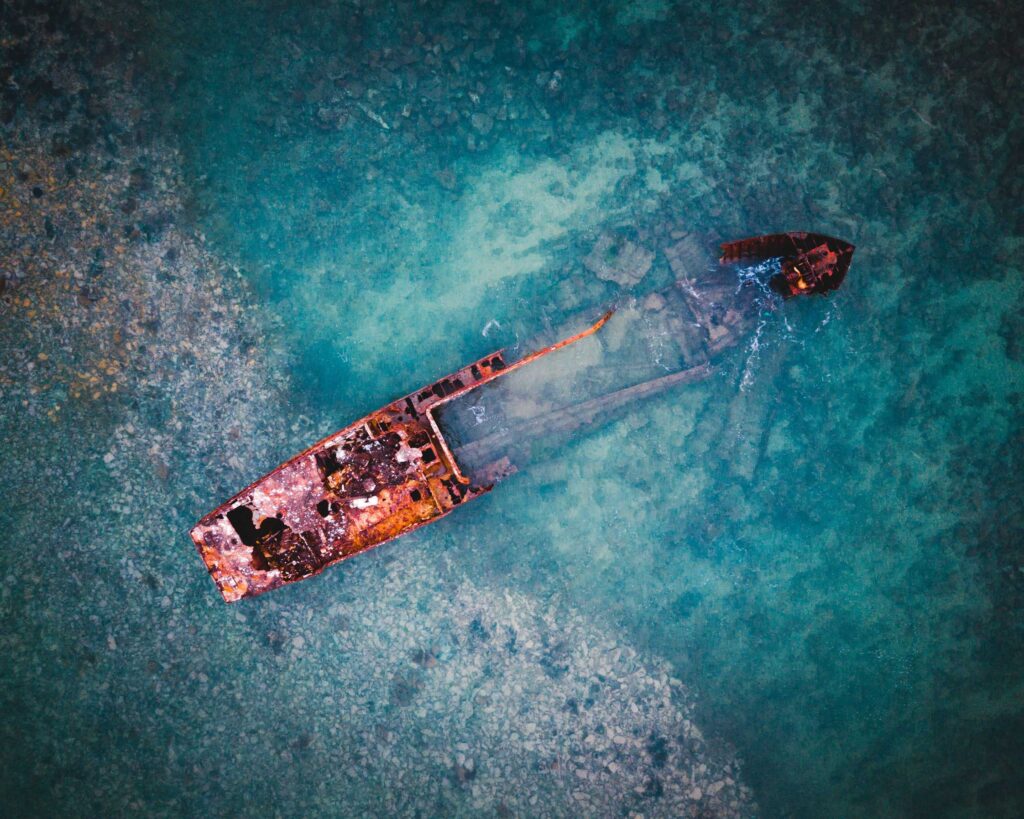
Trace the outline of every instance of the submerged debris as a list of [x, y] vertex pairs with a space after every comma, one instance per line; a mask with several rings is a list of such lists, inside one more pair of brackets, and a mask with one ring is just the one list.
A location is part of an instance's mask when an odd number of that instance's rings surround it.
[[677, 280], [695, 278], [702, 270], [706, 263], [705, 255], [699, 241], [691, 234], [679, 239], [673, 244], [665, 248], [664, 253], [671, 269]]
[[639, 282], [650, 269], [655, 255], [641, 246], [628, 240], [605, 233], [600, 238], [591, 251], [583, 260], [584, 266], [602, 280], [612, 281], [624, 287], [629, 287]]
[[[416, 392], [399, 399], [324, 440], [284, 464], [203, 518], [192, 530], [193, 539], [224, 599], [230, 603], [318, 573], [325, 567], [429, 523], [490, 490], [496, 482], [516, 470], [515, 450], [510, 447], [510, 428], [453, 449], [435, 416], [444, 406], [543, 357], [595, 334], [611, 318], [611, 311], [587, 329], [510, 363], [500, 350]], [[515, 426], [518, 439], [568, 432], [595, 421], [636, 400], [710, 375], [712, 357], [737, 343], [757, 318], [760, 287], [722, 267], [700, 280], [681, 279], [667, 291], [644, 300], [654, 312], [664, 312], [665, 333], [676, 340], [686, 365], [674, 372], [608, 391], [595, 397], [534, 415]], [[800, 232], [722, 245], [723, 261], [783, 253], [794, 247], [796, 252], [782, 259], [782, 272], [771, 279], [772, 287], [792, 286], [792, 294], [822, 292], [838, 286], [848, 267], [853, 246], [825, 237]], [[634, 278], [649, 269], [652, 255], [627, 241], [612, 272]], [[590, 255], [607, 256], [612, 240], [606, 235]], [[478, 424], [482, 415], [478, 407], [470, 407]], [[676, 309], [664, 310], [670, 299]]]

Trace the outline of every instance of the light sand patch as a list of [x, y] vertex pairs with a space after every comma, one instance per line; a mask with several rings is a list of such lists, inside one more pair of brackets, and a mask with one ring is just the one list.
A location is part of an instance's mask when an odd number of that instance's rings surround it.
[[[477, 312], [503, 280], [535, 276], [554, 269], [559, 255], [573, 235], [612, 222], [625, 211], [628, 203], [612, 201], [620, 183], [639, 174], [643, 180], [650, 163], [674, 149], [670, 143], [638, 139], [616, 131], [607, 131], [577, 148], [565, 159], [548, 158], [525, 162], [517, 157], [507, 157], [472, 182], [456, 210], [440, 225], [425, 217], [420, 207], [398, 205], [394, 215], [408, 230], [403, 239], [418, 248], [436, 246], [438, 251], [431, 269], [414, 272], [424, 280], [421, 288], [411, 288], [404, 275], [366, 292], [366, 301], [343, 303], [332, 295], [332, 280], [346, 276], [345, 269], [358, 267], [358, 259], [347, 257], [308, 273], [310, 282], [299, 295], [303, 311], [321, 316], [324, 329], [336, 328], [338, 336], [359, 344], [352, 354], [354, 367], [360, 369], [359, 350], [379, 350], [393, 342], [393, 327], [421, 327], [424, 337], [443, 335], [452, 324], [464, 325], [463, 314]], [[642, 207], [653, 205], [656, 193], [641, 186]], [[396, 269], [402, 269], [402, 260], [396, 259]], [[384, 314], [392, 319], [388, 322], [379, 321]]]
[[575, 152], [567, 165], [549, 158], [525, 169], [497, 168], [479, 180], [467, 196], [459, 232], [454, 238], [454, 276], [471, 270], [473, 290], [505, 277], [535, 273], [543, 268], [548, 258], [543, 245], [565, 236], [571, 229], [586, 226], [609, 214], [602, 206], [619, 181], [636, 173], [638, 143], [617, 132], [607, 132]]

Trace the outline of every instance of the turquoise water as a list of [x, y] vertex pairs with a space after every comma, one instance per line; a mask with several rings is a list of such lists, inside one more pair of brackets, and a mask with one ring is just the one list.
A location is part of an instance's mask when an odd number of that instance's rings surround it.
[[[0, 366], [3, 553], [0, 800], [6, 814], [515, 815], [1019, 816], [1024, 806], [1021, 451], [1024, 385], [1021, 187], [1021, 21], [998, 4], [676, 4], [230, 3], [65, 6], [16, 3], [4, 15]], [[626, 237], [655, 255], [637, 294], [672, 281], [664, 249], [796, 228], [831, 233], [858, 245], [845, 288], [828, 299], [795, 300], [707, 381], [650, 400], [615, 422], [580, 435], [445, 521], [274, 594], [229, 607], [221, 602], [186, 534], [198, 517], [294, 452], [387, 401], [479, 357], [630, 294], [581, 263], [605, 232]]]

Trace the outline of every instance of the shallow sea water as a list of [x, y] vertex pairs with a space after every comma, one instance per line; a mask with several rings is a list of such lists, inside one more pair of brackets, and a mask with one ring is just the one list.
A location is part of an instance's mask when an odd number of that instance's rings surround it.
[[[1000, 3], [717, 4], [711, 3], [228, 3], [10, 4], [3, 13], [0, 362], [3, 582], [0, 586], [0, 804], [5, 815], [519, 815], [1018, 816], [1024, 809], [1024, 562], [1021, 558], [1024, 389], [1021, 136], [1021, 17]], [[837, 295], [791, 302], [709, 380], [647, 401], [619, 420], [576, 437], [447, 520], [265, 597], [224, 606], [187, 536], [198, 517], [293, 453], [365, 413], [474, 359], [673, 280], [664, 249], [796, 228], [834, 234], [858, 245], [847, 283]], [[652, 269], [632, 291], [598, 279], [581, 263], [604, 232], [628, 238], [656, 255]]]

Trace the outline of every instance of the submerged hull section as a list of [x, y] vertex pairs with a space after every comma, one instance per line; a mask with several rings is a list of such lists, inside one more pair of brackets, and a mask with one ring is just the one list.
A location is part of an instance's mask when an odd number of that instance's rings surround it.
[[[630, 370], [608, 361], [591, 368], [571, 366], [555, 377], [555, 385], [564, 388], [581, 383], [598, 385], [596, 391], [534, 415], [510, 421], [507, 427], [469, 441], [453, 435], [454, 453], [435, 415], [448, 405], [452, 411], [516, 382], [508, 378], [470, 397], [466, 394], [598, 331], [612, 317], [610, 311], [588, 329], [509, 363], [500, 350], [418, 391], [393, 402], [300, 453], [211, 512], [192, 529], [191, 535], [224, 600], [232, 602], [317, 574], [326, 567], [441, 518], [460, 505], [489, 491], [497, 481], [515, 471], [523, 448], [533, 438], [568, 432], [608, 417], [634, 401], [710, 375], [714, 356], [740, 342], [758, 319], [764, 287], [721, 266], [694, 280], [684, 276], [666, 290], [648, 297], [639, 315], [675, 346], [675, 370], [624, 385], [615, 380]], [[788, 233], [723, 244], [722, 265], [758, 259], [779, 258], [781, 267], [768, 284], [785, 298], [834, 290], [842, 282], [852, 257], [853, 245], [818, 234]]]

